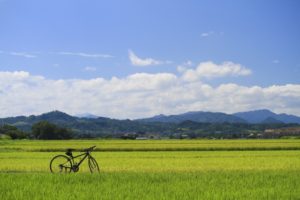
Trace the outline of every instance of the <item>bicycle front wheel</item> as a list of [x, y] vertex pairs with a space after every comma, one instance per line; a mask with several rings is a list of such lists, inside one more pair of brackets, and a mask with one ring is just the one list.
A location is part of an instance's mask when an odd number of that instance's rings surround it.
[[88, 162], [89, 168], [91, 173], [99, 173], [100, 171], [100, 170], [99, 166], [97, 162], [93, 157], [89, 157]]
[[59, 156], [55, 156], [50, 162], [50, 171], [53, 173], [70, 173], [72, 170], [72, 163], [70, 159], [66, 156], [62, 155], [57, 155]]

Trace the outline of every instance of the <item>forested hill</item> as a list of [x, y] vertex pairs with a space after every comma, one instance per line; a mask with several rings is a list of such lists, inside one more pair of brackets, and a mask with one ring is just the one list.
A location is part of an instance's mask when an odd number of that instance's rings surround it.
[[134, 121], [128, 120], [119, 120], [102, 117], [93, 118], [83, 117], [75, 117], [59, 111], [55, 111], [47, 113], [40, 115], [36, 115], [38, 116], [32, 115], [27, 117], [25, 116], [12, 117], [6, 118], [2, 118], [1, 121], [4, 124], [9, 124], [15, 126], [20, 129], [24, 131], [30, 131], [33, 124], [42, 121], [47, 121], [56, 125], [67, 128], [72, 129], [72, 131], [79, 134], [83, 134], [102, 135], [107, 133], [112, 134], [116, 132], [134, 131], [138, 130], [139, 123]]
[[201, 111], [197, 112], [189, 112], [182, 114], [165, 116], [167, 115], [160, 115], [149, 118], [141, 119], [138, 121], [151, 122], [161, 122], [176, 123], [180, 123], [186, 121], [191, 121], [205, 123], [247, 123], [247, 121], [241, 118], [236, 116], [218, 112], [204, 112]]
[[181, 114], [175, 115], [163, 115], [163, 114], [152, 117], [138, 120], [140, 121], [149, 122], [162, 122], [179, 123], [187, 120], [196, 122], [205, 123], [250, 123], [254, 124], [263, 123], [296, 123], [300, 124], [300, 117], [294, 115], [282, 114], [277, 114], [265, 109], [261, 110], [257, 110], [253, 111], [242, 112], [231, 114], [227, 114], [219, 112], [204, 112], [200, 111], [196, 112], [189, 112]]
[[238, 117], [243, 119], [249, 123], [261, 123], [270, 122], [272, 121], [278, 123], [278, 122], [287, 123], [296, 123], [300, 124], [300, 117], [293, 115], [289, 115], [284, 113], [280, 114], [277, 114], [266, 109], [261, 109], [263, 110], [259, 110], [243, 112], [235, 113], [234, 116]]

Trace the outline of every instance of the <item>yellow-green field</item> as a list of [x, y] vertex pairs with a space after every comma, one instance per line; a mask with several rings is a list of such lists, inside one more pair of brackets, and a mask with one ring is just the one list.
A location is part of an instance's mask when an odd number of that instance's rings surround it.
[[[0, 193], [1, 199], [273, 199], [300, 199], [300, 149], [300, 140], [155, 140], [135, 141], [113, 140], [82, 140], [60, 141], [7, 141], [0, 141]], [[79, 150], [93, 145], [97, 146], [96, 152], [92, 153], [100, 165], [100, 174], [89, 174], [86, 162], [77, 174], [57, 175], [50, 174], [49, 163], [52, 157], [58, 154], [63, 154], [64, 148], [75, 148]]]
[[[244, 171], [283, 170], [289, 169], [294, 171], [299, 170], [300, 172], [300, 151], [290, 150], [292, 151], [211, 151], [193, 151], [151, 152], [96, 152], [92, 153], [98, 162], [103, 173], [110, 172], [192, 172], [225, 171], [231, 171], [235, 170]], [[0, 167], [0, 172], [49, 172], [49, 163], [52, 157], [58, 154], [65, 154], [62, 152], [0, 152], [0, 158], [1, 162]], [[89, 172], [86, 164], [81, 171]]]
[[300, 150], [300, 140], [285, 139], [277, 140], [259, 140], [254, 140], [82, 140], [48, 141], [34, 141], [26, 140], [14, 141], [8, 140], [0, 141], [0, 151], [47, 151], [51, 152], [58, 151], [63, 151], [67, 148], [74, 148], [80, 150], [80, 149], [95, 145], [97, 146], [96, 151], [201, 151], [224, 150]]

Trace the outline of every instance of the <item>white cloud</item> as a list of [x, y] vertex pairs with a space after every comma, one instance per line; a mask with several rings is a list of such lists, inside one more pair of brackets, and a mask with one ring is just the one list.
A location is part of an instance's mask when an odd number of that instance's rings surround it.
[[210, 61], [206, 61], [208, 62], [203, 62], [198, 65], [196, 69], [186, 69], [181, 71], [185, 72], [183, 74], [183, 79], [186, 81], [196, 81], [204, 78], [208, 78], [208, 79], [212, 78], [230, 76], [244, 76], [252, 74], [251, 70], [239, 64], [234, 63], [229, 61], [218, 65]]
[[201, 37], [208, 37], [214, 34], [216, 32], [212, 31], [208, 31], [210, 32], [205, 32], [201, 33]]
[[154, 65], [169, 64], [173, 62], [170, 61], [164, 61], [158, 60], [151, 58], [143, 58], [143, 59], [139, 57], [131, 50], [128, 51], [129, 58], [131, 62], [132, 65], [139, 66], [145, 66]]
[[189, 60], [187, 61], [182, 64], [177, 66], [177, 71], [181, 73], [185, 72], [188, 68], [189, 66], [190, 68], [193, 64], [193, 62]]
[[23, 52], [11, 52], [8, 54], [15, 56], [19, 56], [27, 58], [35, 58], [38, 56], [29, 53]]
[[214, 87], [208, 84], [198, 81], [190, 82], [182, 81], [182, 78], [171, 73], [161, 73], [155, 74], [141, 73], [133, 74], [124, 78], [118, 78], [114, 77], [110, 79], [98, 78], [85, 80], [81, 79], [54, 80], [39, 76], [32, 75], [27, 72], [21, 71], [14, 72], [0, 72], [0, 104], [1, 116], [7, 116], [37, 114], [54, 110], [60, 110], [71, 114], [86, 113], [93, 113], [100, 116], [105, 116], [117, 118], [135, 118], [146, 117], [162, 113], [167, 114], [173, 114], [196, 110], [217, 111], [230, 113], [247, 110], [265, 108], [270, 109], [276, 112], [284, 112], [292, 114], [300, 115], [300, 84], [275, 85], [267, 87], [254, 86], [248, 87], [230, 83], [221, 85]]
[[86, 66], [84, 69], [84, 71], [96, 71], [98, 69], [96, 67]]
[[80, 52], [58, 52], [58, 54], [63, 55], [77, 56], [89, 58], [111, 58], [114, 56], [107, 54], [92, 54]]
[[184, 65], [187, 66], [192, 66], [193, 64], [193, 62], [189, 60], [185, 62]]
[[114, 87], [110, 87], [111, 92], [112, 91], [118, 92], [131, 91], [129, 92], [138, 91], [149, 91], [163, 88], [171, 85], [176, 83], [177, 78], [174, 74], [168, 73], [159, 73], [155, 74], [141, 73], [137, 73], [128, 76], [125, 78], [121, 79], [114, 77], [110, 81], [113, 86]]
[[206, 32], [201, 33], [201, 35], [200, 36], [204, 38], [214, 36], [219, 36], [219, 37], [224, 35], [224, 32], [223, 31], [219, 32], [213, 31], [210, 31]]

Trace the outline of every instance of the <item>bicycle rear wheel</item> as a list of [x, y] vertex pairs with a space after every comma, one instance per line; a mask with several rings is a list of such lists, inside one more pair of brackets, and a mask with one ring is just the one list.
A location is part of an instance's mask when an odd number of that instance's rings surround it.
[[88, 163], [90, 170], [91, 173], [99, 173], [100, 171], [100, 170], [99, 166], [97, 162], [93, 157], [89, 157], [88, 162]]
[[72, 163], [70, 159], [66, 156], [62, 155], [57, 155], [59, 156], [55, 156], [50, 162], [50, 171], [53, 173], [70, 173], [72, 170]]

